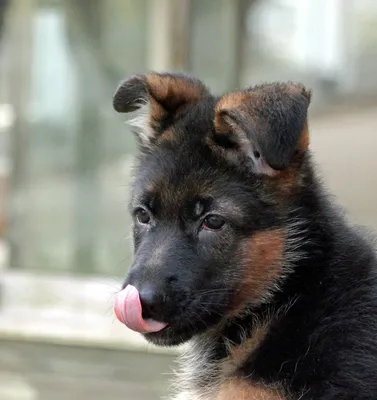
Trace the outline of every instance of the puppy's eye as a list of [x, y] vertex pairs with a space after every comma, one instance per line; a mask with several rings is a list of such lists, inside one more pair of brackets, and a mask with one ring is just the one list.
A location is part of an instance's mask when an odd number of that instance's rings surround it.
[[210, 215], [206, 217], [202, 225], [203, 229], [215, 231], [222, 229], [225, 223], [225, 220], [221, 217], [217, 215]]
[[139, 209], [135, 212], [135, 216], [137, 220], [140, 224], [147, 224], [149, 223], [151, 218], [150, 217], [149, 213], [144, 209]]

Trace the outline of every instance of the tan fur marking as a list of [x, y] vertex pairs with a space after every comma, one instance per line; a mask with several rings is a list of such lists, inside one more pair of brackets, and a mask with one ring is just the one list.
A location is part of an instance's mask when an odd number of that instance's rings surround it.
[[160, 104], [153, 98], [151, 98], [150, 101], [151, 106], [150, 108], [151, 112], [152, 124], [152, 128], [156, 128], [153, 125], [153, 123], [155, 123], [161, 120], [166, 114], [166, 112]]
[[242, 309], [246, 301], [260, 302], [265, 297], [282, 272], [283, 255], [285, 238], [285, 232], [279, 229], [256, 232], [244, 245], [243, 255], [244, 263], [244, 284], [240, 287], [237, 298], [237, 303], [238, 307]]
[[[149, 118], [146, 122], [154, 132], [158, 127], [159, 123], [170, 111], [170, 109], [165, 109], [164, 105], [168, 104], [175, 112], [182, 106], [188, 103], [198, 101], [203, 97], [205, 90], [203, 87], [187, 79], [171, 76], [161, 76], [157, 74], [147, 74], [145, 77], [146, 85], [151, 96], [149, 96], [150, 110]], [[177, 136], [175, 130], [168, 130], [160, 136], [160, 141], [174, 141]]]
[[177, 130], [173, 128], [170, 128], [164, 131], [158, 136], [157, 141], [159, 143], [166, 142], [164, 143], [168, 142], [172, 143], [178, 140], [180, 136], [180, 134]]
[[272, 177], [271, 182], [276, 184], [276, 190], [283, 195], [288, 196], [292, 196], [295, 192], [302, 184], [301, 164], [301, 160], [308, 148], [310, 143], [310, 138], [308, 125], [308, 121], [306, 119], [305, 124], [298, 143], [296, 152], [293, 157], [291, 164], [286, 170], [280, 171], [275, 171], [275, 175], [269, 175]]
[[145, 76], [147, 84], [151, 91], [151, 93], [157, 100], [171, 98], [172, 101], [177, 100], [181, 103], [196, 101], [200, 100], [204, 93], [202, 87], [196, 85], [189, 81], [171, 76], [162, 76], [154, 74], [149, 74]]
[[279, 390], [275, 389], [268, 388], [263, 386], [247, 382], [245, 379], [238, 378], [234, 378], [226, 382], [221, 385], [218, 395], [217, 394], [216, 400], [284, 400], [284, 398], [281, 394]]
[[297, 149], [299, 153], [303, 153], [306, 152], [309, 146], [310, 142], [309, 133], [308, 122], [306, 119], [305, 123], [304, 128], [301, 134], [297, 147]]
[[250, 92], [244, 91], [240, 92], [234, 92], [224, 95], [218, 102], [216, 106], [216, 112], [218, 112], [224, 109], [232, 109], [240, 107], [244, 102], [249, 100], [251, 96]]
[[223, 362], [222, 367], [222, 376], [228, 376], [233, 373], [245, 363], [245, 362], [258, 347], [262, 343], [268, 332], [269, 326], [269, 322], [256, 328], [253, 332], [251, 337], [244, 340], [240, 345], [236, 345], [230, 346], [229, 351], [229, 355], [227, 359]]
[[229, 127], [222, 117], [221, 114], [222, 111], [235, 109], [241, 107], [245, 102], [249, 101], [251, 97], [250, 93], [244, 92], [234, 92], [225, 95], [220, 99], [216, 106], [215, 111], [215, 118], [214, 123], [216, 131], [220, 133], [229, 131]]
[[272, 185], [270, 186], [275, 186], [275, 191], [282, 195], [286, 196], [290, 196], [294, 194], [294, 192], [298, 186], [299, 180], [299, 170], [293, 167], [289, 167], [282, 171], [275, 171], [276, 173], [270, 177], [269, 181]]
[[275, 174], [271, 174], [268, 178], [271, 185], [278, 194], [283, 196], [282, 198], [288, 198], [294, 195], [300, 187], [302, 187], [304, 175], [301, 169], [301, 164], [300, 160], [305, 152], [304, 148], [308, 149], [307, 148], [309, 144], [309, 134], [303, 130], [303, 134], [300, 139], [298, 152], [293, 158], [291, 165], [286, 169], [282, 171], [275, 171]]

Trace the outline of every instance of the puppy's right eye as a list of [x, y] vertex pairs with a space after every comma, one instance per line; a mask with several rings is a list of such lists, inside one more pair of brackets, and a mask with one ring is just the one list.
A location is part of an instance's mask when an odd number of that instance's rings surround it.
[[135, 212], [135, 216], [137, 220], [140, 224], [149, 224], [151, 218], [150, 217], [149, 213], [144, 209], [139, 209]]
[[221, 230], [223, 227], [225, 223], [225, 221], [221, 216], [215, 215], [208, 215], [203, 222], [202, 227], [207, 230], [216, 231]]

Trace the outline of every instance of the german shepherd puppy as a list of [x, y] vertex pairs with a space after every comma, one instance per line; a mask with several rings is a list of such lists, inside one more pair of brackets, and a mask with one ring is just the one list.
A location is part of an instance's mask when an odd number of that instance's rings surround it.
[[113, 105], [117, 112], [126, 113], [141, 108], [141, 114], [132, 122], [137, 126], [139, 150], [130, 208], [133, 218], [134, 260], [121, 292], [116, 297], [115, 312], [119, 320], [154, 344], [161, 346], [175, 346], [189, 341], [188, 353], [183, 356], [177, 387], [177, 399], [194, 400], [340, 400], [377, 400], [377, 304], [376, 255], [371, 241], [359, 230], [348, 224], [329, 198], [317, 176], [311, 160], [307, 114], [312, 92], [300, 84], [290, 82], [265, 84], [218, 96], [211, 94], [201, 81], [182, 74], [151, 73], [132, 77], [121, 83], [114, 96]]

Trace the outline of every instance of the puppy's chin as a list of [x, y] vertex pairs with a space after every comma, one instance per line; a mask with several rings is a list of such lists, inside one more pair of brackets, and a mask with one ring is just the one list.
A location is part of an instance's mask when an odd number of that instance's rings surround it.
[[204, 333], [212, 328], [212, 324], [207, 325], [203, 322], [194, 324], [192, 323], [186, 325], [174, 326], [169, 326], [159, 332], [149, 333], [144, 334], [145, 339], [150, 342], [158, 346], [172, 347], [181, 345], [193, 338], [193, 337]]
[[149, 342], [157, 346], [168, 347], [173, 347], [178, 346], [188, 341], [197, 334], [201, 331], [196, 331], [193, 327], [185, 329], [181, 328], [182, 329], [176, 329], [169, 326], [163, 330], [164, 331], [143, 334], [144, 338]]
[[171, 347], [178, 346], [188, 341], [194, 337], [212, 329], [220, 323], [221, 319], [217, 313], [213, 315], [209, 314], [207, 316], [195, 321], [193, 318], [185, 318], [183, 322], [170, 324], [161, 331], [143, 334], [146, 340], [158, 346]]

